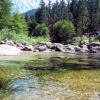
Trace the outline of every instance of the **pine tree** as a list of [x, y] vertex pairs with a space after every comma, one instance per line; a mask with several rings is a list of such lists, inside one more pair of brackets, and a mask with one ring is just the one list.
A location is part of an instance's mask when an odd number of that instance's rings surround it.
[[89, 30], [92, 32], [94, 32], [100, 29], [100, 0], [88, 0], [88, 5], [89, 13], [90, 21]]
[[79, 0], [78, 5], [78, 11], [77, 9], [78, 13], [78, 17], [77, 24], [77, 29], [78, 33], [82, 33], [83, 31], [83, 33], [88, 30], [87, 29], [89, 22], [89, 18], [87, 4], [87, 0]]
[[78, 19], [78, 0], [72, 0], [70, 7], [71, 12], [73, 16], [73, 22], [75, 27], [76, 33], [77, 31], [77, 25], [78, 21], [77, 23]]
[[68, 15], [67, 8], [66, 4], [64, 0], [61, 0], [59, 5], [59, 9], [60, 13], [59, 11], [60, 15], [59, 18], [60, 16], [60, 20], [63, 20], [68, 19]]
[[48, 9], [48, 26], [52, 24], [52, 14], [51, 16], [52, 9], [52, 5], [51, 0], [49, 0]]
[[27, 28], [27, 23], [24, 17], [24, 16], [17, 14], [15, 14], [12, 19], [11, 22], [12, 29], [11, 27], [11, 29], [15, 31], [16, 31], [17, 34], [27, 34], [28, 26]]
[[1, 29], [7, 26], [10, 19], [11, 9], [11, 1], [9, 0], [0, 0], [0, 29]]
[[47, 24], [48, 22], [48, 11], [44, 1], [42, 0], [41, 0], [40, 5], [40, 7], [37, 11], [35, 15], [35, 16], [37, 23], [43, 23]]

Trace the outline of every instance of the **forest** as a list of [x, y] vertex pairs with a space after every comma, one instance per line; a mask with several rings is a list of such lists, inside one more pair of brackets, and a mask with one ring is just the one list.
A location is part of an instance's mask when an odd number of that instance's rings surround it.
[[[40, 5], [39, 8], [36, 9], [35, 13], [30, 16], [28, 16], [26, 12], [26, 14], [20, 14], [17, 12], [12, 12], [12, 4], [11, 0], [0, 0], [0, 40], [7, 38], [14, 40], [16, 42], [21, 42], [25, 41], [32, 42], [45, 42], [49, 41], [59, 43], [68, 43], [77, 44], [84, 39], [87, 40], [92, 37], [96, 35], [100, 34], [100, 0], [59, 0], [61, 1], [56, 0], [55, 4], [54, 2], [53, 4], [51, 0], [49, 0], [49, 3], [47, 4], [42, 0], [40, 1]], [[100, 39], [98, 36], [94, 41], [99, 41]]]
[[[52, 0], [48, 0], [48, 5], [46, 2], [47, 0], [40, 0], [40, 4], [38, 8], [34, 9], [34, 7], [30, 10], [26, 12], [21, 13], [14, 9], [13, 8], [14, 5], [11, 0], [0, 0], [0, 100], [100, 100], [100, 0], [56, 0], [56, 2], [52, 2]], [[26, 1], [25, 4], [30, 2], [27, 0], [17, 0], [20, 1]], [[30, 0], [36, 3], [39, 0]]]

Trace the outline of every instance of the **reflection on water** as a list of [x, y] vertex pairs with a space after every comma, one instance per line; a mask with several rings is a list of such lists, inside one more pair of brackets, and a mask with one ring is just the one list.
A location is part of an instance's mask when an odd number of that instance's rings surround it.
[[[100, 54], [76, 54], [56, 53], [34, 53], [34, 54], [31, 52], [25, 52], [24, 54], [17, 56], [11, 57], [13, 56], [7, 57], [9, 56], [1, 56], [0, 59], [0, 67], [6, 67], [10, 68], [20, 66], [20, 68], [30, 72], [31, 76], [26, 76], [23, 78], [15, 80], [12, 80], [8, 86], [6, 88], [11, 95], [4, 97], [4, 100], [57, 100], [55, 99], [60, 100], [78, 100], [75, 98], [79, 97], [79, 100], [87, 100], [89, 99], [89, 95], [93, 100], [99, 100], [100, 84], [100, 69], [99, 71], [100, 65]], [[93, 97], [92, 93], [95, 94]]]

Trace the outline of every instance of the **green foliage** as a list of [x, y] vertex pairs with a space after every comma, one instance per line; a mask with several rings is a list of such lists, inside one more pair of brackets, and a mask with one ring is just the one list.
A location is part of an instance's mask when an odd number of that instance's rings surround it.
[[89, 31], [93, 32], [94, 31], [98, 31], [99, 30], [100, 32], [100, 0], [88, 0], [88, 4], [89, 16], [90, 20]]
[[87, 0], [79, 0], [78, 5], [78, 18], [77, 22], [78, 20], [77, 25], [77, 31], [78, 33], [85, 32], [87, 30], [89, 23], [89, 18], [88, 13], [89, 15], [87, 5]]
[[0, 40], [2, 40], [6, 38], [11, 39], [12, 39], [13, 35], [17, 33], [16, 32], [11, 30], [7, 28], [3, 29], [0, 31]]
[[79, 45], [81, 41], [85, 41], [83, 40], [89, 41], [89, 38], [87, 36], [83, 35], [81, 36], [73, 37], [72, 41], [70, 42], [75, 45]]
[[8, 25], [10, 19], [11, 9], [11, 0], [0, 0], [0, 29], [1, 29]]
[[36, 11], [35, 16], [37, 24], [38, 23], [43, 23], [47, 24], [48, 20], [48, 13], [46, 5], [44, 1], [45, 0], [41, 0], [40, 3], [40, 8]]
[[7, 38], [12, 40], [16, 43], [25, 43], [26, 42], [31, 43], [35, 43], [48, 42], [50, 41], [50, 38], [48, 37], [42, 37], [44, 36], [40, 37], [33, 37], [31, 38], [27, 36], [29, 35], [25, 34], [17, 34], [16, 31], [8, 29], [9, 28], [4, 28], [6, 29], [2, 29], [0, 32], [0, 41], [2, 41], [2, 40]]
[[39, 24], [35, 27], [35, 31], [33, 35], [34, 36], [47, 36], [45, 37], [49, 36], [49, 31], [48, 27], [44, 24]]
[[44, 36], [40, 37], [33, 37], [31, 38], [29, 37], [25, 34], [14, 34], [12, 38], [12, 40], [16, 43], [36, 43], [49, 42], [51, 40], [47, 37], [42, 37]]
[[17, 14], [15, 14], [12, 18], [11, 24], [12, 30], [16, 31], [17, 34], [27, 34], [28, 27], [26, 22], [24, 16]]
[[73, 34], [75, 31], [75, 29], [73, 23], [71, 21], [67, 21], [65, 20], [63, 21], [59, 21], [56, 23], [55, 24], [53, 29], [54, 29], [53, 33], [53, 37], [52, 38], [54, 42], [69, 42], [69, 41], [73, 35]]

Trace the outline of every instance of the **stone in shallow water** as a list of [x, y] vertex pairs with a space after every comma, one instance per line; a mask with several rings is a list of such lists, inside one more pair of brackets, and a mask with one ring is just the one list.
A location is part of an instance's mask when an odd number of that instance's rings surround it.
[[40, 82], [37, 77], [33, 76], [29, 77], [26, 77], [28, 78], [13, 81], [12, 83], [8, 88], [12, 93], [11, 98], [9, 99], [14, 100], [56, 100], [57, 98], [61, 98], [61, 99], [65, 97], [66, 98], [69, 96], [67, 95], [72, 95], [74, 92], [75, 94], [75, 92], [68, 90], [67, 86], [64, 86], [64, 87], [61, 85], [55, 82], [50, 81], [43, 83], [45, 82]]

